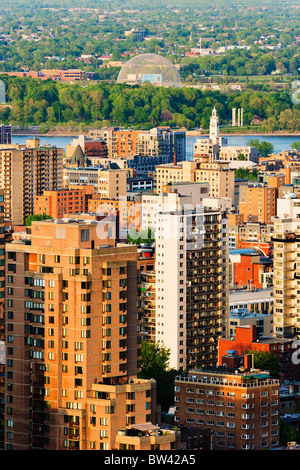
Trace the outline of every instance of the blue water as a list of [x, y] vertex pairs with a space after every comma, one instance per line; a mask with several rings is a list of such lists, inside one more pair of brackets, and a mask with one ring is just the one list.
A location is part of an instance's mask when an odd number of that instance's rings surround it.
[[[70, 144], [75, 137], [50, 136], [39, 136], [40, 141], [41, 145], [52, 145], [65, 150], [66, 146]], [[31, 139], [35, 136], [17, 135], [13, 135], [12, 138], [12, 143], [21, 144], [26, 144], [26, 140]]]
[[[253, 139], [257, 139], [261, 142], [262, 141], [270, 142], [274, 148], [274, 153], [279, 153], [284, 150], [291, 150], [291, 143], [296, 141], [300, 141], [300, 136], [289, 136], [251, 135], [240, 135], [238, 136], [226, 136], [227, 140], [229, 146], [237, 145], [241, 145], [246, 146], [248, 140]], [[187, 136], [186, 141], [186, 151], [187, 157], [193, 156], [193, 147], [195, 142], [198, 137]], [[202, 136], [199, 138], [207, 138]]]
[[[298, 141], [300, 140], [300, 136], [275, 136], [253, 135], [241, 135], [237, 136], [227, 136], [228, 145], [245, 145], [249, 139], [257, 139], [260, 141], [266, 141], [271, 143], [274, 147], [274, 153], [278, 153], [284, 150], [290, 150], [292, 142]], [[66, 146], [70, 144], [75, 137], [49, 136], [41, 136], [40, 141], [42, 145], [47, 144], [53, 145], [57, 147], [62, 148], [65, 150]], [[187, 136], [186, 141], [186, 151], [187, 157], [193, 156], [193, 147], [195, 142], [197, 138], [206, 138], [206, 136]], [[23, 136], [15, 135], [11, 138], [13, 143], [25, 144], [27, 139], [33, 136]]]

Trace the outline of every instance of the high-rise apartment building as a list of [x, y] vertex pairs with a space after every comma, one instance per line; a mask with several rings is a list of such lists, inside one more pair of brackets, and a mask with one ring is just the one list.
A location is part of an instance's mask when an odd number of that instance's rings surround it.
[[1, 145], [6, 144], [11, 144], [12, 132], [12, 127], [11, 125], [7, 125], [1, 124], [0, 127], [0, 143]]
[[239, 212], [244, 215], [244, 222], [259, 222], [262, 224], [267, 224], [271, 223], [271, 219], [276, 213], [276, 204], [278, 192], [277, 188], [264, 186], [264, 184], [250, 184], [247, 186], [240, 186], [239, 205]]
[[214, 369], [194, 370], [175, 378], [175, 422], [180, 425], [212, 430], [212, 450], [249, 450], [272, 449], [278, 447], [280, 434], [279, 403], [279, 396], [280, 382], [270, 376], [269, 371], [252, 371], [246, 364], [243, 372], [223, 367]]
[[138, 133], [136, 145], [136, 154], [144, 156], [153, 156], [167, 155], [171, 163], [175, 152], [177, 161], [185, 161], [186, 149], [186, 136], [184, 131], [174, 131], [169, 128], [159, 127], [158, 128], [154, 128], [147, 132]]
[[297, 337], [300, 331], [300, 298], [298, 294], [300, 290], [300, 264], [299, 260], [300, 254], [300, 226], [299, 219], [273, 217], [274, 229], [272, 240], [273, 242], [273, 292], [274, 310], [273, 317], [274, 335], [277, 337]]
[[174, 152], [176, 153], [177, 159], [179, 161], [185, 160], [186, 152], [186, 131], [174, 130], [168, 127], [162, 127], [154, 128], [148, 131], [135, 131], [111, 127], [95, 131], [91, 131], [89, 134], [93, 139], [101, 137], [106, 143], [108, 151], [108, 157], [113, 159], [122, 158], [127, 160], [131, 160], [137, 155], [152, 157], [164, 156], [168, 157], [168, 161], [172, 161]]
[[62, 188], [63, 168], [63, 149], [48, 147], [41, 147], [37, 148], [13, 149], [6, 149], [0, 150], [0, 185], [4, 190], [4, 210], [5, 218], [10, 219], [13, 225], [23, 225], [27, 217], [34, 213], [34, 197], [38, 195], [42, 195], [45, 190], [54, 190]]
[[156, 242], [156, 285], [155, 289], [156, 317], [156, 342], [171, 349], [170, 366], [177, 369], [216, 364], [217, 358], [217, 340], [227, 329], [228, 289], [228, 229], [226, 221], [218, 211], [204, 211], [200, 209], [160, 212], [157, 217], [157, 224], [155, 236]]
[[0, 188], [0, 341], [4, 341], [4, 319], [5, 287], [5, 241], [6, 243], [4, 229], [5, 231], [4, 210], [4, 190]]
[[98, 192], [102, 198], [107, 199], [114, 199], [127, 195], [127, 170], [119, 168], [118, 165], [112, 163], [108, 169], [99, 170], [98, 177]]
[[6, 262], [6, 322], [5, 337], [7, 346], [6, 379], [8, 385], [6, 389], [5, 448], [17, 450], [30, 449], [73, 450], [110, 450], [115, 448], [115, 440], [118, 430], [145, 423], [157, 423], [155, 382], [137, 379], [140, 363], [141, 321], [140, 308], [139, 277], [136, 246], [125, 245], [115, 247], [115, 240], [101, 238], [98, 221], [89, 219], [58, 219], [32, 223], [30, 242], [14, 242], [7, 245]]

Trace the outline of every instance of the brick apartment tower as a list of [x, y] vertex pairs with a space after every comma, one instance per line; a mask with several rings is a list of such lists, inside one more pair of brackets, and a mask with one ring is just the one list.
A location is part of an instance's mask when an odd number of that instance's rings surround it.
[[30, 243], [16, 242], [7, 245], [6, 262], [7, 281], [6, 300], [6, 343], [7, 347], [6, 382], [5, 449], [20, 450], [36, 449], [53, 450], [110, 450], [115, 448], [115, 438], [119, 430], [138, 423], [156, 423], [156, 382], [137, 379], [140, 363], [140, 336], [141, 322], [138, 304], [139, 292], [136, 247], [125, 245], [114, 247], [114, 240], [99, 240], [96, 221], [80, 219], [33, 222]]
[[44, 190], [53, 190], [62, 188], [63, 168], [63, 149], [56, 148], [40, 147], [38, 148], [12, 149], [0, 150], [0, 187], [5, 188], [4, 200], [5, 218], [10, 219], [13, 225], [23, 225], [27, 217], [34, 213], [34, 196], [43, 194]]

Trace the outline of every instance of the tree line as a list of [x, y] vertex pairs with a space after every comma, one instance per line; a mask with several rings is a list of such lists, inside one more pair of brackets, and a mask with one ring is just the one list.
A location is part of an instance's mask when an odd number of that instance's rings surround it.
[[14, 126], [45, 125], [51, 128], [60, 125], [70, 126], [81, 124], [91, 127], [99, 127], [107, 125], [130, 126], [147, 129], [160, 125], [167, 125], [172, 127], [199, 128], [208, 129], [212, 108], [216, 106], [221, 125], [226, 126], [231, 122], [232, 108], [244, 108], [244, 125], [249, 126], [255, 116], [259, 116], [265, 129], [274, 130], [278, 129], [295, 131], [300, 130], [300, 104], [294, 104], [290, 93], [286, 91], [266, 91], [249, 89], [224, 93], [219, 91], [211, 90], [203, 91], [196, 88], [173, 88], [155, 87], [147, 83], [142, 86], [130, 86], [123, 84], [103, 82], [95, 84], [72, 84], [51, 80], [41, 80], [28, 77], [18, 77], [4, 75], [0, 76], [6, 85], [7, 104], [0, 107], [0, 123], [10, 123]]

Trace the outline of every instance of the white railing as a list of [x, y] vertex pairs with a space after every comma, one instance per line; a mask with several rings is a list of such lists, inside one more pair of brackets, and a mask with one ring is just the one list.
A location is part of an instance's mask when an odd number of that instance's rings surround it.
[[269, 385], [274, 385], [279, 384], [279, 380], [275, 379], [271, 379], [247, 382], [237, 382], [233, 379], [225, 379], [219, 380], [215, 378], [200, 378], [181, 376], [175, 376], [175, 382], [184, 382], [198, 384], [218, 385], [229, 386], [242, 387], [247, 388], [259, 387]]

